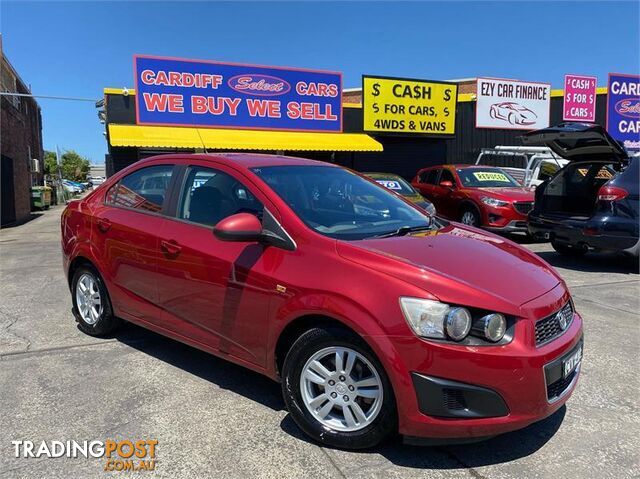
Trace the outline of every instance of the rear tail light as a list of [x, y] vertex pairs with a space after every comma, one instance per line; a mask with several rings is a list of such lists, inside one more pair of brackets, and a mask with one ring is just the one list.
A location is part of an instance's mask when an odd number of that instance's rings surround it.
[[598, 193], [598, 201], [618, 201], [626, 197], [628, 193], [625, 189], [618, 187], [604, 185], [606, 186], [601, 187]]

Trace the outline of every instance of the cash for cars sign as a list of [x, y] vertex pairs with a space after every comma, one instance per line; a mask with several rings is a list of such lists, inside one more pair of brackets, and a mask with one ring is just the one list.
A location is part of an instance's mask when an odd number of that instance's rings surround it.
[[134, 59], [136, 98], [136, 116], [138, 124], [157, 125], [191, 126], [221, 128], [342, 132], [341, 96], [342, 92], [341, 73], [334, 72], [245, 65], [136, 55]]
[[597, 78], [592, 76], [570, 75], [565, 75], [564, 88], [563, 111], [563, 121], [590, 122], [595, 122]]
[[363, 128], [364, 132], [383, 133], [435, 135], [439, 136], [446, 135], [452, 136], [455, 132], [455, 124], [457, 93], [457, 85], [453, 83], [372, 76], [363, 76], [362, 82], [363, 96]]
[[512, 80], [489, 78], [477, 78], [476, 128], [531, 130], [548, 127], [550, 115], [550, 97], [551, 85], [546, 83], [527, 82]]
[[607, 131], [613, 138], [623, 143], [626, 148], [631, 149], [640, 149], [640, 76], [610, 73], [608, 81], [607, 106]]

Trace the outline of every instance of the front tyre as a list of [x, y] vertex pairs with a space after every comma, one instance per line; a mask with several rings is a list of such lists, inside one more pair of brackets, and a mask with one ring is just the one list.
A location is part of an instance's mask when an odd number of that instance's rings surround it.
[[396, 408], [392, 388], [385, 372], [376, 357], [359, 337], [344, 329], [327, 327], [311, 329], [298, 338], [285, 358], [282, 374], [282, 387], [285, 403], [294, 421], [308, 436], [325, 445], [346, 449], [363, 449], [377, 445], [396, 429]]
[[467, 206], [462, 211], [460, 217], [460, 222], [466, 225], [479, 228], [481, 225], [481, 219], [480, 214], [477, 209], [473, 207]]
[[121, 320], [114, 316], [106, 287], [99, 273], [92, 266], [83, 265], [75, 271], [72, 281], [72, 289], [73, 313], [80, 329], [87, 334], [94, 336], [106, 335], [115, 331], [121, 324]]

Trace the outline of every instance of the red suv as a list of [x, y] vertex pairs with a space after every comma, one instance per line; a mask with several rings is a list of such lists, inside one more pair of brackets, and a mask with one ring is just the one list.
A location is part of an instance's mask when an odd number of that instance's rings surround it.
[[553, 413], [564, 404], [576, 385], [582, 354], [582, 319], [575, 311], [565, 283], [547, 263], [511, 241], [472, 228], [435, 219], [403, 198], [357, 173], [326, 163], [277, 156], [249, 154], [167, 155], [142, 160], [112, 177], [82, 200], [71, 202], [62, 216], [62, 249], [78, 327], [90, 335], [111, 334], [125, 319], [282, 381], [283, 398], [294, 420], [309, 436], [324, 444], [345, 448], [371, 447], [395, 431], [411, 438], [481, 438], [524, 427]]
[[471, 226], [480, 227], [498, 232], [527, 232], [527, 215], [534, 205], [534, 190], [523, 187], [504, 170], [494, 167], [470, 165], [442, 165], [420, 170], [411, 184], [426, 198], [433, 203], [439, 215]]

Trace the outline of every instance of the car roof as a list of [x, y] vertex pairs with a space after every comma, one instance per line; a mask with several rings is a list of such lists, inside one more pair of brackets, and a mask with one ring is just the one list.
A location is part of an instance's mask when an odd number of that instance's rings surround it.
[[320, 166], [339, 167], [330, 163], [302, 158], [291, 157], [282, 155], [263, 154], [255, 153], [237, 153], [226, 152], [222, 153], [190, 154], [172, 154], [158, 155], [141, 160], [146, 163], [158, 160], [170, 160], [174, 159], [187, 160], [199, 160], [210, 161], [213, 163], [220, 163], [220, 162], [242, 167], [248, 169], [257, 167], [274, 166]]

